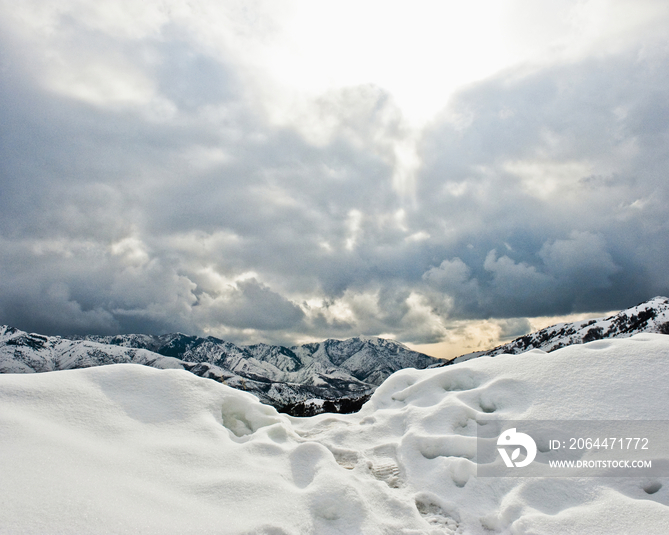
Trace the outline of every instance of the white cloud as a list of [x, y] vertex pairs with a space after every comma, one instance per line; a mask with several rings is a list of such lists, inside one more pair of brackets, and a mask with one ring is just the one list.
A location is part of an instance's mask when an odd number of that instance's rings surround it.
[[348, 215], [346, 225], [348, 233], [345, 244], [346, 249], [350, 251], [354, 249], [360, 237], [363, 218], [362, 212], [358, 210], [351, 210]]
[[593, 165], [586, 162], [560, 161], [562, 162], [525, 160], [521, 161], [506, 162], [502, 169], [521, 180], [523, 191], [532, 196], [545, 200], [549, 200], [576, 194], [578, 190], [577, 186], [582, 179], [593, 174]]
[[136, 237], [127, 237], [112, 244], [110, 248], [112, 255], [118, 256], [124, 259], [122, 260], [130, 265], [139, 266], [145, 265], [149, 260], [149, 256], [142, 241]]

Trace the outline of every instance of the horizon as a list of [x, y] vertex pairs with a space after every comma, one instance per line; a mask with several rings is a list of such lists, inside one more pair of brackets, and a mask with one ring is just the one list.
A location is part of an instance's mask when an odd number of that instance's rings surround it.
[[428, 355], [444, 359], [490, 348], [552, 324], [600, 317], [669, 292], [667, 225], [669, 218], [669, 5], [657, 0], [565, 0], [549, 6], [526, 0], [393, 4], [372, 0], [360, 2], [261, 1], [243, 5], [235, 1], [64, 1], [32, 0], [0, 7], [0, 272], [0, 322], [43, 335], [187, 332], [244, 345], [263, 343], [287, 346], [363, 335], [391, 339]]
[[[410, 350], [418, 352], [437, 359], [450, 360], [476, 353], [482, 353], [489, 350], [495, 349], [522, 338], [523, 336], [501, 340], [498, 345], [469, 353], [459, 353], [454, 357], [438, 357], [422, 352], [419, 348], [392, 338], [359, 334], [346, 338], [328, 338], [286, 346], [279, 344], [267, 344], [263, 342], [244, 344], [234, 344], [240, 347], [252, 347], [260, 345], [267, 345], [289, 349], [298, 348], [304, 345], [319, 344], [332, 341], [337, 342], [344, 342], [357, 339], [362, 341], [379, 340], [395, 343]], [[658, 299], [668, 300], [662, 296], [656, 296], [651, 299], [630, 307], [621, 311], [610, 311], [605, 314], [595, 315], [590, 314], [572, 315], [555, 318], [544, 318], [536, 323], [539, 325], [527, 334], [535, 334], [540, 331], [561, 325], [574, 324], [592, 319], [606, 320], [624, 312]], [[158, 334], [144, 333], [117, 333], [105, 335], [90, 334], [46, 335], [64, 339], [85, 339], [90, 336], [102, 338], [112, 338], [128, 336], [145, 336], [161, 338], [167, 336], [181, 336], [189, 338], [211, 339], [228, 343], [229, 341], [210, 335], [203, 336], [193, 335], [181, 332], [167, 332]], [[41, 333], [29, 332], [7, 324], [0, 326], [18, 330], [30, 334], [45, 336]], [[549, 320], [558, 319], [564, 321], [546, 322]]]

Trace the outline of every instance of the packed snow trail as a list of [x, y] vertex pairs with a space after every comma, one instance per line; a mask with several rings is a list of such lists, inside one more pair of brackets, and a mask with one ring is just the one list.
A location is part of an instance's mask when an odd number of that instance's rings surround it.
[[399, 371], [386, 380], [359, 413], [298, 419], [282, 415], [253, 396], [181, 370], [159, 370], [131, 363], [30, 375], [8, 374], [0, 376], [0, 533], [70, 533], [441, 534], [669, 534], [669, 478], [477, 478], [475, 424], [479, 419], [528, 420], [570, 419], [669, 420], [669, 336], [644, 334], [625, 339], [600, 341], [566, 348], [547, 354], [540, 351], [478, 359], [440, 369]]

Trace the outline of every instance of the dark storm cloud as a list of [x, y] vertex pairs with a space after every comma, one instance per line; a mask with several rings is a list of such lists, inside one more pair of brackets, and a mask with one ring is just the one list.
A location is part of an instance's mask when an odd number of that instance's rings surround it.
[[[198, 83], [198, 77], [224, 79], [229, 70], [179, 43], [157, 47], [160, 85], [177, 108], [176, 117], [161, 121], [129, 109], [92, 106], [39, 88], [30, 73], [18, 69], [2, 81], [3, 142], [2, 147], [3, 184], [2, 209], [4, 286], [1, 301], [3, 321], [41, 332], [181, 331], [202, 333], [204, 328], [220, 329], [238, 340], [243, 330], [272, 331], [293, 327], [296, 332], [306, 332], [302, 309], [261, 282], [232, 282], [232, 291], [224, 291], [232, 281], [211, 283], [201, 272], [209, 268], [229, 278], [252, 270], [283, 291], [325, 290], [329, 295], [340, 295], [351, 285], [363, 286], [378, 260], [345, 249], [350, 211], [365, 206], [367, 217], [398, 205], [389, 184], [390, 166], [381, 158], [353, 146], [345, 137], [336, 136], [324, 147], [314, 147], [291, 129], [271, 127], [234, 92], [234, 81], [219, 93]], [[353, 104], [358, 92], [370, 115], [383, 112], [385, 93], [372, 88], [348, 89], [342, 100]], [[363, 222], [371, 233], [384, 234], [374, 223]], [[153, 43], [142, 43], [143, 51]]]
[[300, 324], [304, 317], [303, 311], [297, 306], [254, 279], [239, 282], [234, 290], [223, 298], [208, 303], [208, 309], [203, 320], [209, 322], [214, 326], [222, 324], [242, 329], [254, 329], [262, 331], [268, 330], [272, 331], [282, 329], [300, 329]]
[[422, 135], [413, 195], [393, 183], [398, 164], [395, 148], [409, 135], [388, 93], [374, 86], [350, 87], [322, 95], [302, 118], [279, 126], [255, 100], [240, 68], [193, 44], [187, 33], [167, 25], [159, 35], [132, 40], [76, 30], [76, 22], [69, 20], [67, 52], [89, 45], [85, 58], [120, 58], [147, 77], [152, 93], [126, 102], [100, 102], [53, 90], [7, 36], [2, 39], [4, 72], [0, 82], [0, 228], [0, 322], [43, 333], [183, 332], [216, 334], [237, 342], [292, 342], [298, 338], [390, 333], [405, 341], [428, 343], [443, 339], [451, 319], [498, 318], [503, 337], [520, 334], [530, 326], [523, 317], [620, 308], [669, 291], [666, 170], [669, 159], [669, 57], [660, 53], [646, 58], [635, 53], [524, 72], [508, 72], [459, 93], [443, 116]]
[[426, 165], [419, 181], [421, 207], [428, 216], [420, 222], [427, 228], [445, 228], [458, 240], [424, 276], [426, 283], [452, 297], [451, 314], [463, 317], [500, 317], [550, 315], [581, 311], [612, 310], [667, 292], [669, 280], [661, 268], [669, 259], [669, 249], [662, 244], [667, 228], [667, 194], [666, 171], [669, 160], [669, 118], [666, 112], [669, 101], [669, 63], [666, 56], [643, 59], [634, 53], [607, 59], [560, 66], [530, 74], [508, 73], [459, 95], [450, 111], [451, 118], [433, 129], [424, 139], [423, 154]]

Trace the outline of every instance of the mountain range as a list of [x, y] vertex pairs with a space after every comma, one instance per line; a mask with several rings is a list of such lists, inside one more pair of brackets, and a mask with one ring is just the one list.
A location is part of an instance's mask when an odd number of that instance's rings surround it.
[[0, 329], [0, 373], [29, 373], [81, 368], [117, 363], [136, 363], [158, 368], [179, 368], [254, 394], [262, 401], [290, 414], [303, 416], [324, 412], [351, 412], [357, 410], [386, 378], [399, 369], [411, 367], [421, 369], [441, 361], [414, 351], [395, 341], [370, 337], [357, 337], [342, 341], [333, 339], [289, 348], [264, 344], [241, 346], [212, 337], [204, 338], [177, 333], [158, 336], [138, 334], [107, 336], [90, 335], [67, 338], [28, 333], [3, 325]]
[[656, 297], [648, 301], [608, 317], [553, 325], [484, 352], [470, 353], [446, 362], [412, 350], [398, 342], [374, 337], [357, 337], [345, 340], [328, 340], [291, 347], [260, 344], [241, 346], [213, 337], [199, 337], [182, 334], [151, 335], [137, 334], [107, 336], [89, 335], [66, 338], [24, 332], [9, 326], [0, 326], [0, 373], [31, 373], [82, 368], [119, 363], [135, 363], [162, 369], [182, 369], [256, 395], [260, 400], [294, 416], [307, 416], [324, 412], [353, 412], [359, 409], [381, 383], [394, 372], [406, 368], [422, 369], [454, 364], [482, 356], [494, 356], [505, 353], [518, 354], [534, 349], [550, 352], [565, 346], [602, 339], [627, 337], [644, 332], [669, 334], [669, 298]]

